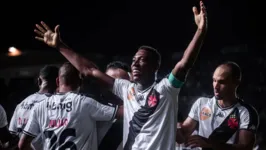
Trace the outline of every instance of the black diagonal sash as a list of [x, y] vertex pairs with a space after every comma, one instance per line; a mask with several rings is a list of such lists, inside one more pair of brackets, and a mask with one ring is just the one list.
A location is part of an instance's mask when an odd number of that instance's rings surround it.
[[151, 89], [151, 91], [147, 97], [145, 105], [141, 107], [138, 111], [134, 113], [134, 115], [132, 119], [129, 123], [130, 124], [129, 129], [128, 137], [126, 143], [124, 147], [124, 150], [130, 150], [132, 149], [132, 145], [134, 144], [136, 136], [140, 133], [141, 130], [144, 125], [148, 120], [151, 115], [153, 114], [157, 107], [159, 103], [160, 94], [156, 91], [157, 90]]
[[213, 141], [221, 143], [225, 143], [238, 131], [239, 127], [240, 120], [239, 111], [236, 107], [225, 119], [221, 124], [220, 126], [215, 129], [209, 137], [210, 140]]

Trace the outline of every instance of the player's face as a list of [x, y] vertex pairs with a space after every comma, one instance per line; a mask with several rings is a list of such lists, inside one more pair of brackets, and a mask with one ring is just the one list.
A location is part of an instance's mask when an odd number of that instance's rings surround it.
[[133, 81], [138, 82], [145, 82], [145, 80], [150, 78], [154, 78], [154, 76], [156, 69], [156, 65], [152, 59], [150, 54], [151, 53], [145, 50], [139, 49], [133, 58], [131, 66], [132, 73], [132, 77]]
[[108, 69], [106, 72], [106, 74], [114, 78], [118, 78], [123, 79], [130, 80], [129, 74], [125, 71], [121, 69]]
[[214, 94], [217, 99], [221, 99], [225, 98], [229, 94], [235, 93], [236, 86], [232, 79], [231, 73], [229, 68], [225, 66], [219, 66], [215, 71], [213, 75], [213, 84]]

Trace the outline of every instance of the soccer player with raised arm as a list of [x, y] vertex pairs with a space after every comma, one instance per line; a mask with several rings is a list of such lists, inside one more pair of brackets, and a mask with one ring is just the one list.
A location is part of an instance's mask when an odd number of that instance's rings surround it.
[[205, 7], [202, 1], [200, 3], [200, 12], [198, 12], [197, 8], [193, 7], [194, 16], [197, 27], [196, 33], [184, 53], [182, 58], [175, 66], [170, 74], [165, 78], [158, 82], [156, 80], [156, 75], [161, 63], [160, 55], [156, 49], [148, 46], [143, 46], [139, 48], [133, 58], [131, 66], [132, 74], [132, 82], [127, 80], [113, 78], [100, 71], [94, 63], [75, 52], [65, 44], [62, 41], [60, 37], [59, 25], [55, 26], [55, 33], [43, 22], [41, 22], [42, 26], [36, 24], [37, 30], [34, 31], [40, 36], [35, 38], [50, 46], [58, 49], [83, 75], [97, 78], [100, 84], [109, 89], [124, 101], [124, 119], [123, 142], [123, 146], [125, 150], [137, 150], [141, 149], [150, 150], [170, 150], [175, 148], [176, 125], [177, 121], [177, 111], [178, 107], [177, 103], [177, 99], [180, 89], [184, 82], [187, 73], [194, 63], [195, 62], [207, 31], [207, 19]]

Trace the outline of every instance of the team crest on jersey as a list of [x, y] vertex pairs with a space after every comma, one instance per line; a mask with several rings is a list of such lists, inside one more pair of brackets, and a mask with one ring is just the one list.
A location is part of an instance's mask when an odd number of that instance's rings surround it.
[[230, 118], [228, 120], [228, 126], [232, 129], [236, 129], [238, 127], [238, 123], [239, 124], [235, 114], [230, 115]]
[[212, 112], [210, 108], [205, 106], [206, 107], [203, 107], [200, 113], [200, 120], [206, 120], [211, 117]]
[[153, 94], [149, 96], [148, 99], [148, 103], [149, 107], [153, 107], [158, 103], [158, 99], [157, 99], [156, 95]]
[[136, 95], [135, 90], [133, 87], [132, 88], [128, 90], [128, 92], [127, 96], [128, 100], [132, 100], [135, 95]]

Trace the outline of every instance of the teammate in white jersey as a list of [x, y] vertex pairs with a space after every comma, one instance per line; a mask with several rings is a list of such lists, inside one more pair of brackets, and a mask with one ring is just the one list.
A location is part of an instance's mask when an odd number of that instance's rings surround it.
[[48, 97], [55, 93], [57, 87], [56, 83], [56, 79], [58, 76], [58, 67], [54, 66], [47, 65], [42, 68], [39, 73], [38, 81], [39, 91], [33, 94], [32, 94], [25, 99], [19, 104], [17, 106], [12, 117], [9, 127], [9, 131], [13, 134], [20, 136], [29, 118], [31, 110], [33, 110], [34, 106], [38, 103], [44, 100]]
[[9, 132], [8, 129], [7, 125], [8, 125], [6, 113], [3, 107], [0, 104], [0, 148], [8, 142], [10, 142], [13, 138]]
[[[99, 143], [99, 150], [107, 150], [105, 149], [112, 150], [122, 150], [123, 148], [121, 144], [122, 143], [123, 135], [123, 117], [122, 117], [117, 120], [115, 120], [112, 122], [97, 122], [97, 128]], [[115, 61], [108, 64], [105, 73], [110, 76], [114, 78], [118, 78], [128, 80], [130, 80], [130, 67], [125, 63], [119, 61]], [[105, 91], [107, 92], [102, 93], [102, 100], [111, 99], [113, 103], [117, 103], [121, 105], [121, 99], [109, 91]]]
[[48, 45], [52, 47], [58, 48], [61, 53], [85, 76], [92, 76], [98, 79], [103, 86], [110, 89], [115, 94], [123, 100], [124, 104], [124, 121], [123, 144], [125, 150], [131, 149], [144, 150], [171, 150], [175, 149], [175, 142], [177, 115], [177, 99], [181, 86], [185, 80], [186, 75], [189, 69], [193, 66], [201, 47], [207, 28], [207, 22], [206, 11], [202, 1], [200, 4], [201, 9], [200, 14], [195, 6], [193, 9], [196, 23], [198, 27], [193, 39], [184, 53], [183, 57], [176, 65], [168, 77], [163, 79], [159, 82], [156, 82], [156, 74], [160, 66], [160, 55], [157, 50], [148, 46], [143, 46], [138, 49], [135, 55], [131, 66], [133, 82], [121, 79], [115, 79], [107, 75], [99, 70], [94, 63], [76, 53], [63, 43], [61, 39], [60, 40], [59, 26], [55, 26], [55, 34], [45, 23], [41, 22], [43, 27], [37, 25], [38, 30], [34, 31], [41, 37], [36, 37], [36, 39], [43, 41]]
[[[189, 116], [184, 122], [181, 127], [181, 132], [184, 136], [183, 138], [187, 140], [187, 145], [191, 147], [201, 147], [204, 149], [227, 150], [252, 150], [255, 142], [255, 137], [256, 133], [259, 123], [258, 115], [255, 109], [251, 106], [245, 103], [236, 96], [236, 90], [240, 83], [241, 79], [241, 72], [239, 67], [236, 63], [230, 62], [226, 62], [217, 67], [213, 75], [213, 80], [214, 98], [209, 98], [201, 97], [194, 103], [189, 114]], [[196, 127], [198, 123], [198, 135], [194, 136], [190, 136], [192, 132]], [[178, 139], [178, 142], [183, 142], [182, 139]]]
[[31, 114], [27, 124], [24, 129], [23, 134], [20, 140], [19, 145], [19, 149], [28, 149], [33, 138], [40, 134], [42, 134], [44, 141], [44, 145], [43, 149], [56, 149], [54, 150], [62, 149], [83, 150], [97, 150], [97, 142], [96, 121], [110, 121], [115, 118], [116, 115], [122, 114], [120, 108], [117, 110], [118, 107], [112, 107], [103, 105], [99, 103], [93, 99], [80, 94], [76, 94], [74, 91], [79, 87], [80, 83], [79, 73], [70, 63], [66, 63], [62, 65], [59, 71], [58, 83], [59, 87], [59, 93], [48, 98], [37, 105], [33, 110]]

